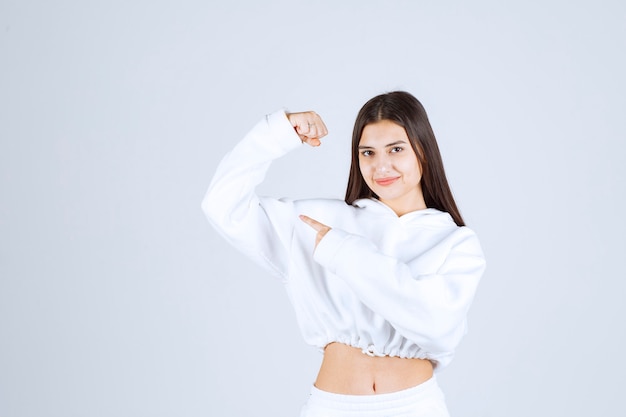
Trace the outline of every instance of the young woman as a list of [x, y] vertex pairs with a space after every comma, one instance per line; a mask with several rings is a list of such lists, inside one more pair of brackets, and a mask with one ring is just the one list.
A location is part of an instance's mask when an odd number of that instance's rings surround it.
[[464, 225], [449, 188], [437, 144], [425, 111], [417, 99], [405, 92], [393, 92], [375, 97], [366, 103], [357, 116], [352, 139], [352, 159], [345, 201], [326, 199], [289, 200], [256, 196], [254, 189], [263, 179], [271, 161], [304, 144], [319, 146], [328, 129], [315, 112], [293, 113], [275, 112], [258, 123], [221, 162], [203, 202], [203, 208], [210, 221], [226, 239], [246, 254], [281, 278], [291, 299], [305, 341], [325, 352], [321, 368], [301, 416], [447, 416], [448, 412], [434, 375], [451, 361], [456, 347], [466, 330], [466, 316], [485, 265], [480, 245], [474, 233]]

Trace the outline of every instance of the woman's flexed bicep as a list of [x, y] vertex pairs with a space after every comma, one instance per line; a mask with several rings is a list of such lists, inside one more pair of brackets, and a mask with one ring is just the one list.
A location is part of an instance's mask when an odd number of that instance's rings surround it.
[[256, 186], [262, 182], [272, 161], [302, 145], [298, 135], [284, 112], [280, 110], [265, 117], [223, 158], [218, 167], [202, 203], [202, 208], [210, 222], [229, 242], [259, 263], [279, 274], [285, 273], [288, 256], [289, 241], [293, 224], [298, 221], [297, 214], [293, 213], [293, 203], [289, 201], [258, 197], [255, 192]]

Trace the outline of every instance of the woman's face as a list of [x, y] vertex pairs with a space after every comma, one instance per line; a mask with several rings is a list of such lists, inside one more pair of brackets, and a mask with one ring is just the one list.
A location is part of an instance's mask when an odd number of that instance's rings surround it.
[[420, 165], [404, 128], [388, 119], [365, 125], [358, 147], [360, 172], [369, 188], [378, 196], [380, 200], [391, 208], [400, 216], [409, 212], [426, 208], [421, 187], [421, 172]]

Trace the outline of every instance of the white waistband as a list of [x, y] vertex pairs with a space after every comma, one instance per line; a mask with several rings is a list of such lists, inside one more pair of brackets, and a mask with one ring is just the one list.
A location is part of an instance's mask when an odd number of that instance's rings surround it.
[[319, 406], [331, 408], [337, 410], [355, 410], [359, 407], [366, 406], [368, 410], [372, 410], [383, 409], [387, 410], [406, 406], [420, 401], [425, 398], [433, 396], [440, 396], [443, 400], [443, 395], [438, 385], [435, 376], [414, 387], [399, 391], [381, 394], [363, 395], [350, 395], [333, 393], [321, 390], [314, 386], [312, 387], [311, 394], [308, 403], [311, 406]]

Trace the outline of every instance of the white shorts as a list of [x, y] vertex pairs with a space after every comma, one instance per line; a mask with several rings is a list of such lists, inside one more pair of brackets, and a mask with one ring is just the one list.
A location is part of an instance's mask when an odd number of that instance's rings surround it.
[[369, 395], [348, 395], [332, 393], [320, 390], [313, 385], [309, 399], [302, 409], [300, 417], [449, 417], [444, 396], [437, 383], [435, 377], [419, 385], [405, 390], [390, 393]]

